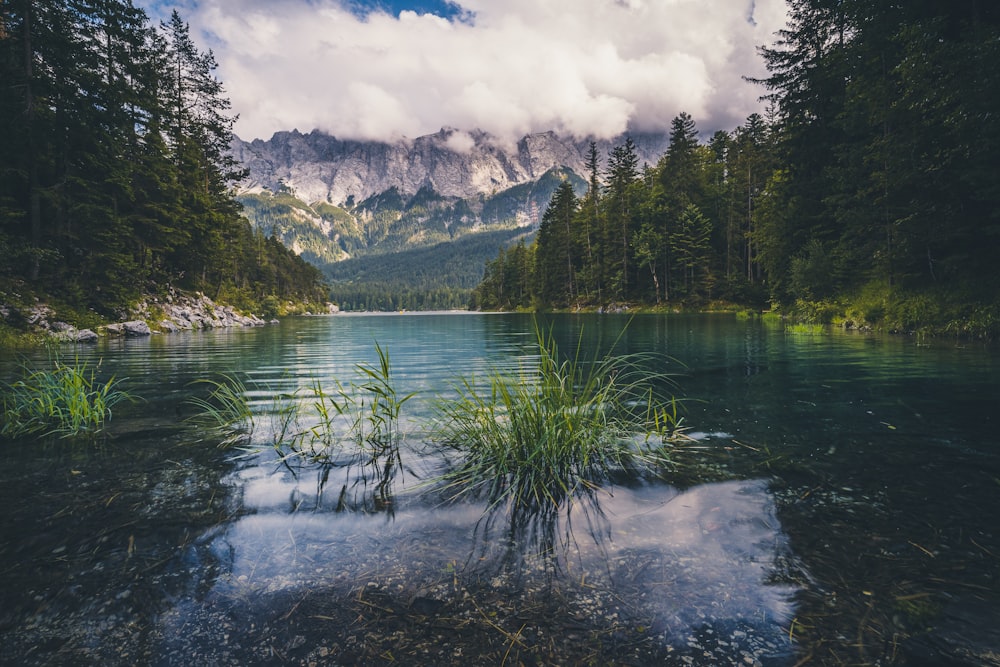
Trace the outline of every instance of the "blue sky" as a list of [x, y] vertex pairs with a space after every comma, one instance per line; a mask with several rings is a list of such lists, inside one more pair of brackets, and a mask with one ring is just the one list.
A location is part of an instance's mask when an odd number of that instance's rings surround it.
[[761, 107], [762, 90], [742, 80], [764, 72], [755, 48], [772, 40], [785, 21], [785, 0], [322, 0], [134, 0], [157, 19], [177, 7], [202, 49], [212, 48], [220, 67], [218, 73], [240, 118], [235, 129], [243, 139], [268, 138], [276, 131], [321, 129], [343, 138], [392, 139], [430, 134], [445, 126], [465, 130], [482, 129], [507, 142], [529, 133], [550, 130], [582, 137], [607, 138], [630, 132], [665, 130], [680, 111], [690, 112], [703, 132], [733, 128]]
[[373, 11], [381, 11], [398, 17], [402, 11], [411, 11], [421, 14], [433, 14], [451, 20], [457, 19], [461, 20], [468, 19], [467, 14], [458, 3], [443, 0], [434, 0], [414, 2], [409, 2], [398, 0], [357, 0], [350, 3], [356, 15], [365, 17]]

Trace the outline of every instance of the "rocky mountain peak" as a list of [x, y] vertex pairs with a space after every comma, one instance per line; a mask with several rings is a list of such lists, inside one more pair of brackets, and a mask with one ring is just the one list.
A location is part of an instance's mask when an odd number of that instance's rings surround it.
[[[414, 139], [391, 142], [342, 140], [317, 130], [304, 134], [296, 130], [275, 133], [270, 139], [247, 142], [235, 137], [230, 151], [250, 172], [243, 186], [248, 191], [263, 190], [278, 191], [282, 185], [292, 188], [304, 201], [340, 204], [349, 200], [360, 201], [394, 187], [401, 193], [410, 196], [426, 186], [447, 197], [467, 198], [498, 192], [520, 184], [536, 180], [552, 168], [566, 167], [581, 175], [585, 172], [585, 156], [590, 142], [545, 132], [525, 136], [513, 146], [506, 146], [485, 132], [443, 128], [437, 132]], [[638, 142], [640, 162], [655, 163], [665, 149], [667, 137], [651, 135]], [[619, 141], [602, 141], [597, 145], [603, 156], [613, 146], [624, 142], [624, 137]]]

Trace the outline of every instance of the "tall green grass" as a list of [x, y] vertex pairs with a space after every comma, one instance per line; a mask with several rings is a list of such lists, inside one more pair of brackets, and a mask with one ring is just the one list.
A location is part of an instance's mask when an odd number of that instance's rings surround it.
[[436, 440], [456, 461], [440, 477], [448, 497], [485, 497], [491, 507], [509, 504], [516, 508], [558, 507], [578, 494], [598, 488], [617, 475], [659, 470], [670, 463], [669, 444], [682, 436], [683, 429], [675, 400], [659, 398], [657, 388], [670, 381], [665, 373], [650, 373], [647, 358], [609, 354], [589, 361], [580, 357], [580, 344], [572, 357], [562, 358], [552, 333], [537, 332], [538, 363], [517, 372], [493, 371], [485, 388], [468, 378], [456, 385], [457, 397], [438, 402], [441, 426]]
[[[352, 483], [372, 488], [377, 500], [387, 502], [394, 480], [403, 467], [401, 448], [403, 436], [399, 421], [402, 407], [414, 394], [400, 395], [393, 384], [389, 352], [376, 343], [378, 364], [359, 364], [355, 366], [356, 380], [345, 385], [335, 378], [325, 384], [317, 379], [291, 392], [274, 391], [242, 376], [226, 374], [218, 379], [199, 381], [210, 389], [205, 397], [195, 397], [189, 401], [198, 410], [191, 422], [218, 435], [222, 446], [237, 446], [248, 448], [267, 442], [290, 468], [293, 462], [299, 461], [323, 465], [327, 476], [331, 468], [346, 468], [353, 472]], [[256, 413], [249, 398], [252, 392], [272, 395], [271, 405]]]
[[3, 399], [3, 423], [0, 427], [0, 435], [10, 438], [31, 435], [72, 437], [99, 432], [111, 417], [113, 407], [122, 401], [131, 399], [130, 395], [119, 388], [120, 382], [113, 377], [104, 382], [97, 380], [97, 368], [76, 360], [71, 364], [65, 363], [57, 356], [52, 359], [52, 368], [36, 369], [26, 362], [22, 367], [22, 378], [2, 387]]
[[220, 433], [222, 446], [228, 446], [246, 442], [252, 437], [256, 426], [256, 417], [251, 408], [247, 383], [248, 379], [235, 374], [226, 374], [217, 379], [206, 379], [198, 380], [193, 384], [206, 386], [209, 390], [207, 397], [193, 396], [187, 402], [197, 409], [197, 414], [188, 420], [201, 428]]

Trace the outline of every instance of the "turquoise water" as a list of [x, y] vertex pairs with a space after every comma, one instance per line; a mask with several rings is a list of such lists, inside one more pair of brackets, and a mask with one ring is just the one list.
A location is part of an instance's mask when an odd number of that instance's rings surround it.
[[[692, 440], [677, 453], [677, 466], [664, 480], [627, 483], [600, 492], [569, 514], [536, 519], [555, 538], [540, 556], [501, 512], [483, 519], [485, 507], [475, 502], [446, 503], [430, 481], [444, 462], [431, 448], [435, 400], [450, 393], [459, 378], [482, 378], [492, 368], [530, 368], [535, 359], [534, 321], [529, 315], [412, 314], [296, 318], [258, 329], [182, 333], [105, 343], [78, 352], [144, 400], [118, 408], [107, 437], [96, 443], [4, 442], [0, 494], [4, 510], [0, 548], [0, 660], [12, 664], [429, 664], [646, 664], [794, 664], [802, 659], [859, 663], [916, 661], [948, 638], [938, 628], [954, 622], [953, 608], [975, 608], [982, 624], [997, 616], [998, 603], [1000, 460], [996, 430], [1000, 385], [995, 351], [983, 347], [836, 332], [794, 333], [775, 322], [724, 315], [553, 315], [539, 320], [565, 350], [653, 353], [649, 370], [671, 374]], [[417, 392], [401, 413], [404, 470], [394, 478], [391, 500], [376, 502], [357, 469], [281, 462], [271, 448], [276, 394], [357, 379], [356, 365], [377, 363], [376, 343], [389, 353], [397, 392]], [[217, 436], [191, 425], [190, 395], [205, 391], [196, 381], [225, 373], [246, 373], [259, 423], [247, 450], [219, 449]]]

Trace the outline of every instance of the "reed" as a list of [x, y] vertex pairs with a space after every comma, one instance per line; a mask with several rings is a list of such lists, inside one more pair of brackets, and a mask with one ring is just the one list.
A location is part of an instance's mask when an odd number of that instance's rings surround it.
[[124, 400], [131, 400], [131, 395], [119, 388], [120, 381], [113, 377], [104, 382], [97, 381], [97, 372], [100, 365], [93, 367], [77, 359], [70, 365], [55, 356], [50, 369], [37, 369], [26, 363], [22, 367], [24, 377], [3, 387], [3, 423], [0, 427], [0, 435], [10, 438], [32, 435], [72, 437], [99, 432], [111, 418], [113, 407]]
[[[218, 379], [198, 381], [209, 388], [208, 396], [189, 399], [198, 413], [190, 420], [197, 425], [221, 433], [221, 446], [250, 445], [263, 417], [271, 420], [266, 430], [272, 447], [284, 457], [294, 457], [317, 463], [330, 464], [377, 463], [383, 480], [392, 476], [386, 471], [401, 468], [400, 444], [403, 437], [398, 423], [402, 407], [414, 394], [399, 396], [392, 381], [389, 352], [376, 343], [378, 365], [359, 364], [355, 367], [359, 380], [346, 385], [334, 380], [331, 389], [316, 379], [292, 392], [274, 392], [238, 375], [223, 375]], [[272, 404], [264, 415], [255, 414], [248, 397], [251, 389], [272, 394]]]
[[664, 374], [648, 372], [649, 365], [640, 357], [608, 354], [590, 361], [581, 359], [579, 343], [574, 356], [562, 359], [552, 334], [545, 335], [536, 328], [538, 359], [534, 366], [517, 372], [492, 371], [487, 388], [481, 388], [471, 379], [462, 379], [456, 387], [457, 398], [438, 401], [440, 424], [437, 440], [446, 453], [458, 454], [458, 462], [450, 466], [441, 477], [444, 489], [452, 499], [465, 496], [486, 497], [490, 507], [510, 503], [515, 507], [537, 508], [562, 505], [567, 499], [602, 486], [619, 473], [635, 474], [669, 465], [669, 446], [683, 431], [675, 400], [659, 401], [654, 386], [670, 379]]
[[198, 412], [187, 420], [200, 428], [219, 433], [222, 437], [220, 446], [230, 446], [250, 441], [256, 426], [256, 419], [250, 405], [247, 380], [237, 374], [226, 374], [217, 379], [199, 379], [193, 384], [206, 386], [209, 391], [207, 397], [193, 396], [187, 400]]

